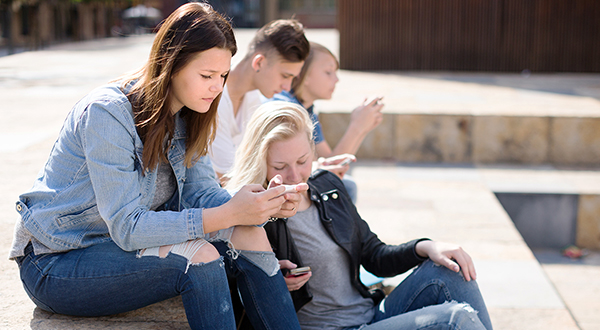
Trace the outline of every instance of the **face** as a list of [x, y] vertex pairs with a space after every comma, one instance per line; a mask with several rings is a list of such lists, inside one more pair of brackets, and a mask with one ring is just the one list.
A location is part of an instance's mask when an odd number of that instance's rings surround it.
[[209, 110], [211, 104], [223, 89], [224, 80], [230, 69], [232, 55], [229, 50], [221, 48], [211, 48], [198, 54], [177, 73], [171, 77], [171, 111], [175, 113], [185, 106], [196, 112], [205, 113]]
[[313, 55], [315, 56], [303, 82], [302, 89], [302, 94], [305, 98], [314, 100], [323, 99], [331, 99], [336, 84], [339, 80], [336, 73], [338, 68], [336, 61], [331, 55], [320, 51], [318, 51]]
[[257, 87], [264, 96], [271, 99], [275, 94], [279, 93], [283, 90], [290, 91], [293, 78], [299, 74], [304, 62], [290, 62], [282, 59], [279, 55], [274, 54], [270, 54], [266, 56], [262, 55], [263, 56], [255, 65], [258, 71], [255, 78], [255, 83]]
[[312, 171], [313, 152], [308, 137], [303, 133], [299, 133], [287, 140], [272, 143], [268, 151], [267, 158], [267, 180], [270, 181], [275, 175], [280, 174], [283, 179], [283, 184], [297, 184], [302, 182], [306, 183]]

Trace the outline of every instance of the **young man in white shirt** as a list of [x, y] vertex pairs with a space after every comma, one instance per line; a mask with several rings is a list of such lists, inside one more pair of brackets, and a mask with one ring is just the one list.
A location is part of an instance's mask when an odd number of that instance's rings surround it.
[[267, 98], [272, 98], [275, 94], [284, 90], [289, 91], [291, 87], [292, 79], [300, 73], [303, 63], [309, 53], [309, 43], [305, 36], [302, 24], [292, 19], [280, 19], [267, 24], [259, 30], [250, 44], [248, 52], [238, 65], [229, 74], [222, 95], [218, 109], [218, 126], [216, 136], [210, 151], [210, 157], [214, 168], [219, 178], [233, 167], [236, 150], [243, 136], [247, 124], [252, 114], [262, 102], [260, 94]]

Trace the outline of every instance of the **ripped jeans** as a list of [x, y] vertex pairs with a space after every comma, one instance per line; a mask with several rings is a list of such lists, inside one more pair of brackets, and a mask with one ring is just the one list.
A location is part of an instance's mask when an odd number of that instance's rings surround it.
[[393, 330], [442, 329], [447, 330], [458, 329], [465, 330], [469, 329], [492, 330], [490, 318], [476, 281], [465, 281], [461, 273], [454, 273], [445, 267], [437, 265], [429, 259], [418, 267], [387, 296], [380, 304], [375, 306], [375, 315], [373, 320], [370, 324], [361, 326], [360, 330], [375, 330], [380, 329]]
[[[233, 267], [242, 279], [244, 288], [239, 291], [248, 299], [248, 308], [254, 311], [252, 322], [256, 329], [299, 329], [298, 323], [292, 301], [280, 271], [271, 277], [241, 251], [235, 260], [227, 253], [222, 253], [219, 259], [205, 263], [191, 265], [185, 257], [170, 252], [165, 258], [153, 257], [139, 257], [136, 252], [124, 251], [111, 241], [82, 249], [61, 253], [35, 255], [30, 244], [26, 249], [25, 256], [17, 258], [21, 277], [26, 292], [38, 307], [49, 312], [78, 316], [102, 316], [126, 312], [181, 295], [188, 321], [192, 329], [236, 329], [227, 276]], [[220, 251], [228, 251], [226, 243], [216, 242], [215, 246], [222, 244]]]

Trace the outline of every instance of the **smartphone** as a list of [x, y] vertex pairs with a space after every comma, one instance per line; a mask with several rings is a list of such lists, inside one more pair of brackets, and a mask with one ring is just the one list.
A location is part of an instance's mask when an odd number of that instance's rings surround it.
[[299, 185], [297, 184], [293, 185], [283, 185], [285, 188], [284, 194], [290, 192], [294, 192], [296, 191], [296, 187]]
[[289, 269], [285, 277], [295, 277], [303, 275], [311, 271], [311, 268], [308, 266], [304, 267], [301, 267], [293, 269]]
[[343, 161], [338, 164], [340, 166], [344, 166], [350, 164], [352, 161], [352, 159], [348, 157], [349, 158], [347, 158]]
[[379, 104], [379, 102], [384, 98], [381, 96], [372, 96], [367, 99], [364, 104], [367, 105], [374, 101], [377, 101], [373, 104], [377, 105]]

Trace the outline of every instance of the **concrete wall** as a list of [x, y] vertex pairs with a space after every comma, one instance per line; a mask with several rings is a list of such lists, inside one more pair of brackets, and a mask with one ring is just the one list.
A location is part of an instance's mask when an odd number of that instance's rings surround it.
[[[585, 117], [514, 116], [435, 114], [385, 114], [383, 123], [367, 136], [357, 154], [361, 158], [390, 159], [406, 162], [482, 163], [547, 164], [574, 165], [596, 165], [600, 163], [600, 118]], [[327, 112], [319, 114], [324, 130], [325, 138], [331, 145], [335, 145], [343, 135], [350, 119], [350, 113]]]

